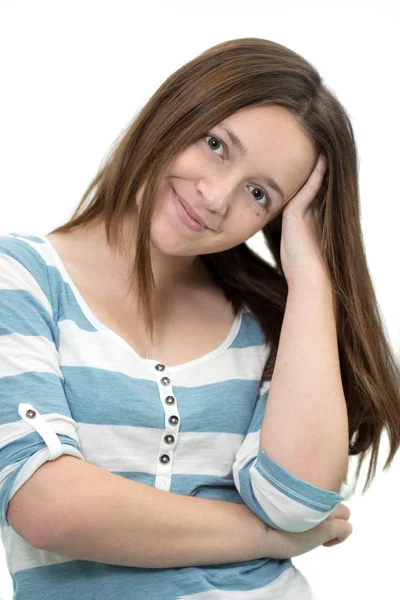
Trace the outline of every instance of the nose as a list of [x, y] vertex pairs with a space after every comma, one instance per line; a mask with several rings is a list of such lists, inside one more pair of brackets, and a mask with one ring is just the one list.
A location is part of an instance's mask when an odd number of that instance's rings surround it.
[[197, 182], [196, 189], [202, 196], [206, 207], [210, 212], [218, 214], [222, 216], [226, 213], [232, 192], [233, 184], [231, 180], [225, 175], [214, 175], [209, 180], [202, 179]]

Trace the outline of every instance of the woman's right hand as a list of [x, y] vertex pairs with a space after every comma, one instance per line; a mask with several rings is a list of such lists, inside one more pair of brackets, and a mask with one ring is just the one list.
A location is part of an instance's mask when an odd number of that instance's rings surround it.
[[353, 530], [351, 523], [348, 520], [350, 516], [350, 510], [345, 504], [339, 504], [329, 516], [329, 517], [317, 526], [305, 532], [291, 532], [281, 531], [268, 527], [267, 532], [267, 540], [266, 557], [280, 559], [292, 558], [308, 552], [319, 546], [330, 547], [343, 542], [350, 536]]

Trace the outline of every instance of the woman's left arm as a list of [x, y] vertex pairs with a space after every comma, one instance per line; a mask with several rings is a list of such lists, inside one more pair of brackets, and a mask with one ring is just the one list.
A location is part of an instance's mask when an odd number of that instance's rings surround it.
[[347, 472], [348, 460], [348, 418], [340, 371], [333, 297], [329, 281], [321, 276], [301, 279], [290, 284], [277, 354], [260, 435], [260, 446], [268, 456], [286, 470], [312, 485], [330, 491], [338, 492]]
[[338, 350], [334, 298], [328, 273], [321, 253], [318, 221], [309, 208], [321, 185], [326, 166], [324, 158], [320, 156], [310, 177], [294, 198], [287, 203], [283, 212], [281, 246], [282, 265], [288, 284], [288, 295], [274, 369], [260, 435], [260, 446], [268, 456], [286, 470], [314, 486], [327, 490], [338, 492], [347, 472], [348, 460], [348, 417], [341, 377]]

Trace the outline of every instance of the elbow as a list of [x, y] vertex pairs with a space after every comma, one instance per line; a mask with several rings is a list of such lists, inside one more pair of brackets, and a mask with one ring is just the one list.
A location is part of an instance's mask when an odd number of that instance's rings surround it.
[[[47, 506], [37, 512], [34, 506], [30, 509], [24, 505], [23, 500], [18, 494], [23, 488], [20, 489], [10, 501], [7, 510], [6, 517], [9, 524], [16, 533], [33, 547], [37, 549], [50, 551], [50, 548], [54, 545], [59, 521], [53, 513], [49, 511]], [[64, 535], [60, 533], [57, 537]]]
[[63, 540], [77, 520], [77, 513], [76, 508], [69, 500], [71, 495], [65, 493], [66, 483], [71, 481], [68, 477], [67, 468], [79, 467], [81, 462], [74, 458], [67, 456], [61, 456], [55, 461], [46, 462], [22, 485], [8, 502], [6, 518], [11, 527], [32, 546], [38, 549], [51, 551], [58, 540]]
[[[24, 490], [21, 488], [9, 502], [6, 514], [6, 520], [14, 531], [22, 538], [32, 546], [38, 549], [46, 550], [48, 535], [48, 527], [43, 518], [43, 514], [37, 514], [34, 509], [30, 510], [24, 506], [24, 497], [19, 493]], [[49, 521], [49, 516], [46, 514], [46, 521]]]
[[242, 496], [246, 503], [267, 526], [278, 530], [296, 533], [304, 532], [312, 529], [323, 522], [343, 499], [340, 493], [319, 488], [297, 478], [286, 472], [282, 475], [280, 467], [276, 469], [272, 468], [267, 471], [260, 463], [254, 463], [247, 472], [247, 482], [242, 479], [241, 484]]
[[315, 486], [297, 477], [283, 468], [269, 457], [260, 447], [258, 453], [252, 460], [244, 461], [235, 465], [234, 476], [235, 484], [244, 502], [260, 520], [270, 528], [282, 531], [297, 533], [308, 531], [322, 523], [331, 514], [338, 504], [349, 496], [350, 488], [344, 484], [336, 486], [340, 478], [335, 481], [335, 487], [339, 492], [325, 489]]
[[39, 531], [39, 532], [36, 531], [27, 538], [25, 538], [33, 547], [37, 549], [46, 551], [50, 551], [50, 546], [48, 542], [48, 538], [47, 535], [43, 535], [43, 533]]
[[28, 542], [36, 548], [45, 551], [54, 552], [55, 542], [56, 535], [58, 528], [58, 521], [56, 517], [47, 514], [44, 519], [38, 520], [31, 529]]

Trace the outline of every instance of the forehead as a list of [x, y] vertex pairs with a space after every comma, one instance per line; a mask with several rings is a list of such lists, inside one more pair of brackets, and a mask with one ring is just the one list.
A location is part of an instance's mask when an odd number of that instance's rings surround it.
[[[228, 129], [236, 137], [242, 148], [238, 147], [232, 139], [230, 141], [239, 155], [244, 166], [252, 171], [252, 176], [273, 178], [281, 188], [285, 196], [284, 204], [291, 198], [307, 179], [312, 170], [317, 158], [312, 141], [300, 126], [292, 113], [283, 107], [275, 105], [251, 107], [242, 109], [225, 118], [219, 125], [221, 131]], [[283, 204], [277, 192], [272, 192], [274, 199]]]

